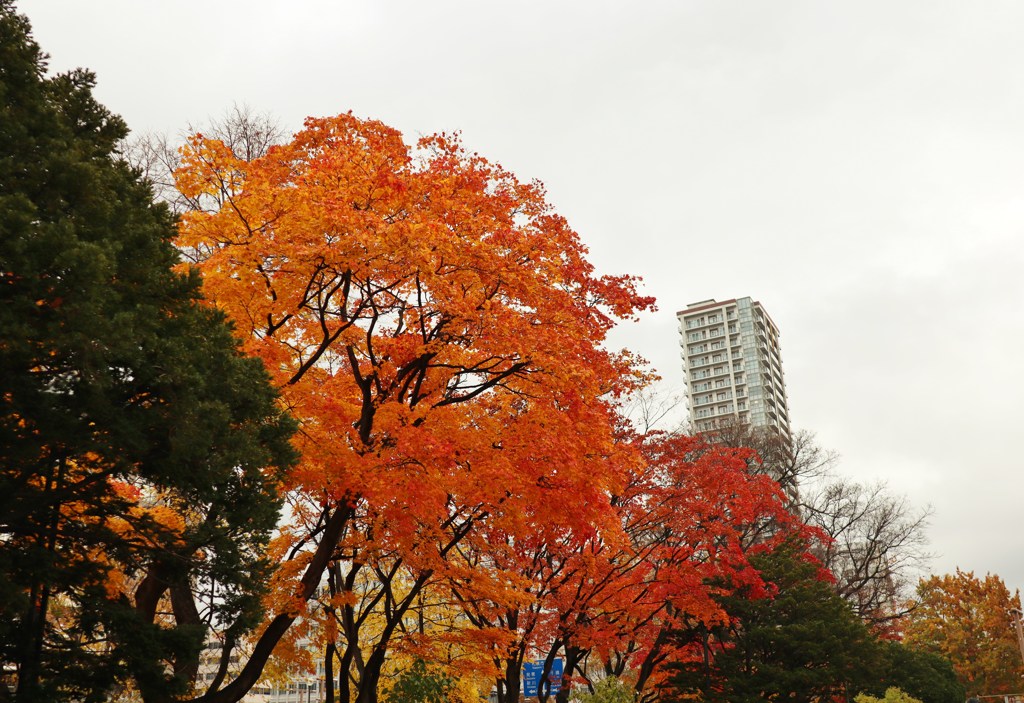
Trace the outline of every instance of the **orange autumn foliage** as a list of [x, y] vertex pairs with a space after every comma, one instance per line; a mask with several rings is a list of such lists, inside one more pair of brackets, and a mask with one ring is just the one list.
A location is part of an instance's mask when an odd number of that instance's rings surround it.
[[[612, 324], [653, 306], [653, 300], [637, 295], [631, 276], [596, 276], [577, 235], [551, 208], [539, 183], [523, 183], [496, 164], [466, 151], [452, 135], [427, 136], [410, 149], [397, 131], [378, 122], [342, 115], [309, 120], [292, 141], [248, 162], [238, 159], [222, 143], [195, 136], [184, 151], [177, 182], [183, 194], [206, 205], [183, 216], [178, 243], [203, 273], [206, 296], [231, 317], [247, 351], [263, 360], [290, 412], [302, 422], [298, 442], [304, 460], [286, 481], [302, 510], [284, 532], [281, 554], [297, 563], [291, 585], [280, 585], [275, 636], [294, 619], [296, 600], [309, 602], [328, 560], [344, 566], [345, 574], [374, 570], [381, 596], [393, 597], [395, 575], [402, 573], [402, 592], [371, 648], [380, 658], [416, 595], [446, 569], [463, 569], [456, 550], [483, 523], [513, 534], [530, 534], [544, 524], [593, 524], [608, 519], [608, 496], [620, 490], [623, 477], [598, 460], [615, 452], [609, 399], [644, 382], [634, 359], [600, 346]], [[381, 665], [371, 659], [359, 696], [372, 700]], [[347, 632], [348, 646], [361, 646], [357, 632]]]

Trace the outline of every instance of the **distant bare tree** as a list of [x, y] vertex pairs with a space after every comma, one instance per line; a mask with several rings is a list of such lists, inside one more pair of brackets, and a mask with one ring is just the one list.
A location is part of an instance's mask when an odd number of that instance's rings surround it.
[[198, 133], [220, 140], [229, 147], [237, 158], [248, 162], [266, 154], [270, 147], [281, 142], [287, 134], [276, 118], [267, 113], [257, 113], [247, 106], [236, 104], [220, 118], [212, 121], [207, 126], [196, 126], [191, 124], [174, 139], [162, 134], [148, 133], [132, 136], [121, 145], [122, 158], [135, 169], [153, 186], [155, 199], [166, 203], [176, 214], [199, 208], [201, 204], [181, 195], [175, 186], [173, 174], [180, 164], [180, 147], [188, 136]]
[[188, 133], [202, 132], [207, 136], [221, 140], [229, 147], [237, 158], [247, 162], [265, 155], [270, 148], [283, 140], [286, 134], [276, 118], [268, 113], [255, 113], [246, 105], [240, 106], [236, 104], [221, 118], [212, 122], [206, 130], [189, 127]]
[[628, 395], [619, 407], [621, 417], [636, 432], [643, 436], [657, 431], [680, 432], [679, 421], [676, 417], [683, 403], [682, 396], [661, 392], [649, 386]]
[[179, 213], [187, 209], [183, 199], [174, 186], [173, 174], [179, 163], [179, 157], [177, 141], [171, 140], [165, 135], [153, 133], [130, 134], [128, 138], [120, 147], [123, 160], [136, 170], [153, 187], [155, 199], [168, 204], [174, 212]]
[[892, 494], [883, 483], [861, 484], [839, 478], [830, 480], [803, 495], [802, 508], [806, 522], [823, 530], [830, 538], [819, 557], [836, 578], [836, 589], [851, 605], [862, 619], [877, 626], [883, 626], [907, 614], [909, 599], [917, 579], [929, 560], [926, 531], [931, 508], [915, 508], [905, 497]]

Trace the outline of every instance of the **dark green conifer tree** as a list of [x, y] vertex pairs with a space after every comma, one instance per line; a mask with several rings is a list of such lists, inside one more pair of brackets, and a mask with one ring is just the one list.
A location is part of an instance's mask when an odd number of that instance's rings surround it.
[[751, 561], [776, 591], [771, 598], [751, 598], [743, 590], [722, 596], [721, 604], [732, 619], [730, 625], [707, 632], [698, 629], [677, 633], [680, 642], [706, 654], [700, 661], [678, 665], [666, 691], [668, 700], [699, 694], [701, 700], [710, 703], [752, 703], [783, 700], [798, 703], [849, 698], [864, 689], [878, 667], [878, 645], [850, 607], [819, 574], [820, 566], [804, 558], [804, 551], [797, 541], [752, 557]]
[[[294, 426], [276, 407], [276, 397], [259, 362], [243, 357], [222, 316], [201, 302], [200, 281], [190, 273], [177, 271], [173, 220], [165, 208], [153, 205], [150, 189], [116, 154], [126, 126], [92, 98], [93, 76], [85, 70], [47, 78], [45, 59], [11, 0], [0, 0], [0, 678], [0, 701], [101, 701], [118, 685], [131, 685], [152, 702], [185, 692], [196, 673], [200, 648], [211, 624], [233, 636], [251, 628], [259, 614], [259, 596], [269, 568], [262, 551], [279, 513], [278, 480], [293, 458], [288, 440]], [[183, 519], [184, 529], [154, 518], [157, 506]]]

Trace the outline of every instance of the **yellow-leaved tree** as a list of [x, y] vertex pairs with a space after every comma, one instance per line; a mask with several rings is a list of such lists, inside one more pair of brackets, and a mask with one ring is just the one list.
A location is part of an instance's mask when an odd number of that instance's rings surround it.
[[976, 577], [973, 572], [957, 570], [954, 574], [934, 575], [920, 581], [917, 592], [916, 606], [908, 618], [904, 643], [909, 647], [935, 652], [947, 658], [952, 664], [960, 682], [968, 692], [980, 694], [999, 694], [1020, 692], [1023, 670], [1021, 653], [1011, 623], [1010, 609], [1021, 610], [1019, 591], [1011, 593], [1001, 578], [993, 573], [982, 578]]

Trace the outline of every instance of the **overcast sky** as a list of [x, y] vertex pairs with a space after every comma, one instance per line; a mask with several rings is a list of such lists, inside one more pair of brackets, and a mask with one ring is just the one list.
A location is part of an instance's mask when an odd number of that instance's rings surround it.
[[935, 509], [930, 532], [936, 574], [957, 568], [1000, 574], [1011, 588], [1024, 587], [1024, 533], [1020, 528], [1024, 302], [1024, 3], [727, 1], [623, 2], [280, 1], [19, 0], [55, 70], [84, 66], [98, 73], [97, 97], [138, 132], [176, 133], [242, 104], [273, 114], [290, 133], [305, 117], [351, 112], [390, 123], [409, 137], [460, 129], [467, 147], [547, 185], [551, 201], [579, 233], [600, 273], [638, 273], [661, 310], [618, 332], [614, 340], [651, 360], [670, 391], [682, 388], [675, 312], [696, 300], [750, 296], [762, 302], [780, 328], [791, 420], [842, 455], [841, 473], [861, 481], [886, 480], [893, 491]]

